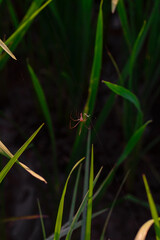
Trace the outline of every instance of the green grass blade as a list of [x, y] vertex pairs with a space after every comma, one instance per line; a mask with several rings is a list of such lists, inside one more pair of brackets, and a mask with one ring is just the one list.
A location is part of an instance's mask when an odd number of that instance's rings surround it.
[[[94, 108], [97, 93], [99, 80], [100, 76], [102, 62], [102, 58], [103, 38], [103, 22], [102, 5], [103, 1], [101, 1], [98, 17], [97, 24], [96, 32], [96, 36], [94, 50], [94, 56], [91, 73], [89, 87], [88, 93], [88, 97], [83, 112], [90, 115], [91, 113], [91, 116]], [[77, 134], [76, 140], [75, 140], [72, 152], [70, 164], [69, 169], [73, 164], [73, 159], [78, 151], [79, 147], [83, 140], [86, 132], [86, 130], [83, 123], [81, 123], [78, 131], [79, 133], [80, 128], [82, 128], [82, 132], [80, 136]]]
[[124, 184], [126, 181], [129, 174], [129, 171], [128, 171], [123, 180], [117, 192], [112, 204], [109, 212], [104, 225], [103, 230], [101, 235], [100, 240], [104, 240], [106, 230], [111, 216], [113, 210], [116, 204], [117, 199], [121, 191], [123, 186], [124, 186]]
[[83, 158], [79, 160], [74, 166], [69, 174], [69, 175], [66, 181], [62, 194], [58, 210], [56, 222], [54, 234], [54, 240], [59, 240], [61, 227], [62, 223], [63, 211], [64, 205], [64, 201], [67, 187], [68, 183], [69, 180], [71, 175], [74, 170], [84, 159], [85, 158]]
[[7, 4], [8, 8], [12, 21], [13, 24], [15, 28], [15, 30], [18, 26], [18, 19], [15, 11], [12, 3], [11, 0], [7, 0]]
[[[35, 17], [53, 0], [49, 0], [46, 2], [39, 8], [38, 9], [36, 8], [32, 15], [24, 21], [22, 21], [22, 22], [15, 32], [9, 37], [5, 43], [6, 45], [10, 45], [11, 44], [10, 48], [13, 52], [17, 46], [22, 39]], [[8, 56], [4, 55], [1, 57], [0, 68], [1, 69], [3, 67], [6, 62], [8, 58]], [[2, 51], [0, 48], [0, 53], [1, 55]]]
[[[45, 182], [46, 183], [48, 182], [42, 177], [38, 174], [36, 173], [27, 166], [19, 161], [17, 159], [16, 163], [19, 165], [25, 170], [33, 176], [41, 181]], [[1, 154], [6, 157], [10, 159], [14, 156], [13, 155], [4, 144], [0, 141], [0, 154]]]
[[121, 86], [105, 81], [103, 81], [107, 87], [113, 91], [113, 92], [134, 104], [135, 107], [137, 108], [138, 112], [142, 114], [142, 113], [139, 100], [138, 99], [135, 94], [132, 93], [132, 92], [125, 88]]
[[44, 224], [43, 217], [40, 204], [39, 199], [37, 199], [38, 208], [40, 216], [41, 226], [42, 227], [43, 239], [46, 240], [46, 233]]
[[[87, 143], [86, 162], [85, 160], [85, 174], [84, 179], [83, 194], [83, 198], [84, 198], [88, 190], [89, 178], [89, 166], [90, 160], [91, 144], [91, 129], [89, 129]], [[87, 208], [86, 206], [83, 212], [82, 219], [81, 239], [82, 240], [85, 238], [86, 224]]]
[[49, 109], [45, 96], [44, 92], [40, 83], [37, 76], [36, 75], [29, 63], [27, 65], [30, 75], [34, 89], [36, 93], [39, 104], [40, 104], [41, 110], [43, 114], [45, 121], [47, 125], [49, 134], [50, 136], [52, 147], [53, 156], [54, 162], [54, 171], [55, 181], [58, 182], [58, 171], [56, 157], [56, 145], [55, 138], [52, 121]]
[[[88, 198], [89, 191], [87, 191], [86, 195], [85, 195], [81, 204], [77, 211], [71, 224], [68, 232], [66, 238], [66, 240], [70, 240], [71, 238], [72, 233], [74, 229], [81, 214], [83, 212], [87, 202]], [[99, 177], [102, 170], [102, 168], [101, 168], [95, 178], [93, 184], [94, 187]]]
[[91, 238], [91, 228], [92, 212], [92, 208], [93, 192], [93, 187], [94, 171], [94, 159], [93, 161], [94, 156], [93, 149], [93, 144], [92, 146], [91, 161], [90, 172], [89, 187], [88, 201], [87, 210], [86, 226], [85, 239], [86, 240], [90, 240]]
[[31, 142], [40, 130], [44, 124], [42, 124], [32, 135], [24, 144], [15, 154], [5, 166], [0, 173], [0, 184], [4, 178], [14, 164], [22, 154], [25, 150], [27, 147]]
[[154, 221], [154, 225], [156, 236], [156, 240], [160, 240], [160, 226], [159, 222], [158, 215], [155, 203], [154, 202], [150, 189], [145, 175], [143, 175], [143, 179], [147, 195], [149, 204], [150, 205], [150, 209], [152, 217]]
[[121, 155], [117, 161], [115, 165], [111, 170], [110, 172], [100, 186], [94, 195], [93, 199], [94, 198], [95, 198], [99, 199], [96, 201], [99, 201], [102, 197], [106, 191], [107, 188], [111, 183], [112, 182], [115, 175], [117, 168], [118, 170], [119, 164], [120, 166], [133, 150], [136, 145], [142, 136], [142, 135], [144, 131], [147, 126], [151, 121], [148, 121], [137, 130], [132, 136], [127, 143], [127, 144], [124, 149]]
[[127, 13], [125, 12], [127, 12], [125, 8], [124, 2], [123, 0], [119, 0], [117, 8], [121, 23], [124, 34], [125, 39], [127, 44], [130, 50], [132, 45], [131, 42], [132, 44], [132, 42], [129, 24], [128, 24], [129, 22], [127, 17]]
[[81, 164], [78, 170], [78, 173], [76, 179], [74, 190], [72, 200], [70, 212], [69, 218], [69, 222], [70, 224], [72, 220], [74, 215], [75, 206], [77, 193], [78, 187], [80, 176], [82, 166]]
[[98, 18], [97, 23], [96, 36], [94, 52], [94, 56], [92, 68], [91, 73], [89, 88], [89, 92], [88, 97], [86, 104], [84, 108], [84, 112], [88, 114], [92, 114], [94, 107], [97, 93], [100, 76], [101, 69], [102, 63], [102, 57], [103, 39], [103, 22], [102, 5], [102, 1], [101, 1]]

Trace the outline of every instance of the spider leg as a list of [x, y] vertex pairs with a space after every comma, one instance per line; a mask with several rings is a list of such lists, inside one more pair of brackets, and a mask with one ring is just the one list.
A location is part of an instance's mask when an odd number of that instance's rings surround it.
[[81, 119], [73, 119], [71, 115], [70, 114], [70, 119], [73, 121], [79, 121]]
[[77, 125], [81, 122], [79, 121], [73, 126], [71, 126], [71, 121], [70, 124], [70, 129], [72, 129], [76, 127], [77, 127]]

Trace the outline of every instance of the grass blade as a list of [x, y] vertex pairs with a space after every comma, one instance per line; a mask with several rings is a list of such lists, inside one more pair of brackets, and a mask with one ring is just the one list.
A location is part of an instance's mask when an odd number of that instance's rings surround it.
[[111, 12], [114, 13], [119, 0], [111, 0]]
[[53, 160], [54, 167], [53, 165], [55, 179], [56, 185], [58, 182], [58, 171], [56, 157], [56, 147], [55, 138], [52, 121], [49, 109], [45, 96], [44, 92], [38, 79], [38, 78], [32, 68], [29, 63], [27, 64], [28, 70], [29, 72], [31, 77], [32, 83], [34, 87], [34, 89], [36, 93], [38, 101], [40, 105], [41, 109], [42, 112], [46, 123], [48, 128], [48, 132], [50, 136], [52, 147], [53, 159], [54, 161]]
[[5, 166], [0, 173], [0, 184], [9, 171], [14, 164], [25, 150], [27, 147], [31, 142], [40, 130], [44, 124], [42, 124], [32, 135], [24, 144], [15, 154]]
[[56, 222], [54, 234], [54, 240], [59, 240], [61, 227], [62, 223], [63, 212], [64, 204], [64, 200], [65, 196], [68, 183], [69, 180], [71, 175], [74, 170], [84, 159], [85, 158], [83, 158], [79, 160], [74, 166], [70, 172], [65, 184], [62, 194], [58, 210]]
[[90, 172], [89, 187], [88, 201], [87, 210], [86, 226], [85, 239], [86, 240], [90, 240], [91, 238], [91, 227], [92, 211], [92, 207], [93, 191], [93, 187], [94, 171], [94, 167], [93, 152], [93, 144], [92, 146], [91, 161]]
[[74, 215], [75, 206], [77, 193], [78, 187], [80, 176], [82, 166], [81, 164], [78, 170], [78, 173], [76, 179], [74, 190], [73, 195], [71, 206], [69, 218], [69, 222], [70, 224], [72, 220]]
[[[88, 190], [89, 176], [89, 164], [90, 160], [91, 144], [91, 130], [89, 129], [88, 137], [87, 142], [87, 150], [86, 154], [85, 169], [84, 183], [83, 190], [83, 198], [84, 198]], [[82, 219], [82, 223], [81, 236], [81, 240], [84, 240], [85, 238], [86, 224], [87, 208], [88, 207], [85, 207], [83, 212]]]
[[13, 53], [11, 52], [4, 42], [0, 39], [0, 47], [7, 53], [15, 60], [17, 60]]
[[[88, 190], [84, 198], [83, 199], [83, 200], [75, 215], [73, 220], [71, 224], [68, 232], [66, 238], [66, 240], [70, 240], [71, 238], [72, 233], [74, 229], [81, 214], [84, 210], [85, 206], [87, 202], [88, 196], [89, 191]], [[102, 168], [101, 168], [95, 178], [93, 184], [94, 187], [99, 177], [102, 170]]]
[[152, 217], [154, 221], [154, 225], [156, 236], [156, 240], [160, 240], [160, 226], [159, 222], [158, 215], [155, 203], [154, 202], [150, 189], [145, 175], [143, 175], [143, 179], [147, 195], [149, 204], [150, 205], [150, 209]]
[[43, 217], [40, 204], [39, 199], [37, 199], [37, 202], [40, 216], [41, 225], [42, 229], [43, 237], [44, 240], [46, 239], [46, 233], [44, 224]]
[[[17, 159], [16, 163], [19, 165], [25, 170], [29, 173], [34, 177], [40, 180], [41, 181], [45, 182], [46, 183], [48, 182], [42, 177], [38, 174], [36, 173], [27, 166], [19, 161]], [[4, 144], [0, 141], [0, 154], [1, 154], [10, 159], [11, 158], [13, 158], [13, 155]]]
[[138, 99], [135, 94], [132, 93], [132, 92], [125, 88], [121, 86], [105, 81], [101, 81], [105, 83], [105, 85], [115, 93], [120, 96], [134, 104], [135, 107], [137, 108], [138, 112], [142, 114], [142, 113], [139, 100]]

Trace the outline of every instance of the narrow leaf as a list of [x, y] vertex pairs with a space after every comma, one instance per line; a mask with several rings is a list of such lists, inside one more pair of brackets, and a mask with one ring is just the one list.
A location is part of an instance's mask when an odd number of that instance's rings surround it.
[[0, 39], [0, 45], [6, 53], [7, 53], [15, 60], [17, 60], [13, 53], [11, 52], [4, 42]]
[[58, 210], [56, 222], [54, 234], [54, 240], [59, 240], [61, 227], [62, 223], [63, 212], [64, 204], [64, 200], [65, 196], [68, 183], [69, 180], [71, 175], [74, 170], [74, 169], [85, 159], [83, 158], [77, 162], [72, 169], [66, 181], [62, 194]]

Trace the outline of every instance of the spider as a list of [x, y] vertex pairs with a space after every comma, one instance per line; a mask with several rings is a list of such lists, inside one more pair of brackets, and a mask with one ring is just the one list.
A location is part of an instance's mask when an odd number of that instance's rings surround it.
[[[77, 119], [73, 119], [70, 115], [70, 117], [72, 121], [77, 122], [74, 126], [71, 126], [71, 120], [70, 123], [70, 129], [72, 129], [76, 127], [82, 122], [86, 122], [87, 118], [91, 117], [89, 116], [91, 115], [88, 115], [85, 113], [84, 112], [85, 118], [83, 118], [83, 113], [80, 113], [80, 117]], [[80, 129], [79, 134], [80, 136], [81, 130], [81, 126]]]

